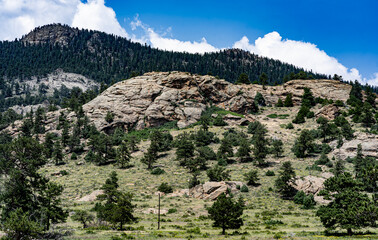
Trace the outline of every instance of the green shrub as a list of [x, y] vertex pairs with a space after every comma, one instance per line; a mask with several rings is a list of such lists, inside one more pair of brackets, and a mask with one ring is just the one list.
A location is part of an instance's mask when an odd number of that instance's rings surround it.
[[214, 181], [217, 182], [221, 181], [230, 180], [230, 171], [223, 167], [218, 165], [215, 165], [215, 166], [208, 170], [207, 171], [207, 176], [209, 177], [210, 181]]
[[77, 160], [77, 154], [75, 152], [71, 154], [71, 160]]
[[226, 126], [227, 124], [223, 119], [223, 118], [219, 113], [217, 116], [213, 121], [213, 125], [216, 126]]
[[308, 118], [314, 118], [315, 115], [313, 111], [309, 111], [306, 116]]
[[294, 127], [292, 123], [290, 123], [286, 125], [286, 129], [294, 129]]
[[306, 194], [302, 191], [298, 191], [294, 197], [293, 200], [296, 204], [303, 204], [303, 201], [306, 196]]
[[60, 173], [62, 176], [68, 175], [69, 173], [65, 170], [61, 170]]
[[156, 175], [160, 175], [165, 173], [166, 172], [162, 169], [158, 167], [156, 168], [155, 168], [151, 170], [151, 174]]
[[249, 192], [249, 188], [245, 185], [243, 185], [240, 190], [242, 192]]
[[166, 194], [174, 192], [173, 191], [172, 185], [171, 187], [168, 183], [164, 182], [158, 187], [158, 191], [162, 192]]
[[308, 170], [322, 171], [321, 167], [317, 166], [319, 165], [314, 164], [305, 168]]
[[315, 199], [314, 201], [314, 196], [311, 194], [307, 195], [303, 200], [303, 208], [306, 209], [312, 209], [316, 204]]
[[275, 176], [275, 175], [274, 171], [270, 170], [268, 170], [265, 175], [268, 176]]
[[177, 209], [175, 208], [170, 208], [172, 209], [168, 209], [167, 215], [168, 214], [176, 213], [177, 211]]
[[267, 115], [267, 117], [272, 118], [277, 118], [278, 116], [278, 115], [274, 113], [274, 114]]

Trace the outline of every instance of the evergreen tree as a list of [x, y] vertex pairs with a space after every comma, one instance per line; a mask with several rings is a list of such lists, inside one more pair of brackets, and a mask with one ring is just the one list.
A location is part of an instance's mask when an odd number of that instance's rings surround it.
[[254, 102], [258, 104], [260, 106], [266, 106], [265, 100], [263, 96], [260, 92], [256, 92], [258, 93], [255, 95]]
[[302, 130], [300, 135], [295, 142], [293, 147], [292, 150], [294, 152], [295, 156], [299, 158], [303, 158], [307, 156], [306, 155], [312, 152], [314, 147], [313, 138], [309, 130], [305, 129], [303, 130]]
[[218, 165], [216, 165], [214, 166], [208, 170], [207, 171], [207, 176], [209, 177], [210, 181], [220, 182], [221, 181], [230, 180], [230, 171], [223, 167]]
[[150, 145], [147, 151], [147, 154], [146, 152], [141, 160], [141, 162], [147, 165], [147, 169], [152, 169], [152, 164], [156, 162], [158, 158], [158, 149], [159, 149], [158, 145], [155, 141], [151, 141]]
[[275, 155], [276, 157], [280, 157], [283, 152], [283, 144], [282, 140], [278, 139], [274, 139], [272, 142], [272, 146], [271, 153]]
[[125, 168], [129, 165], [131, 158], [131, 156], [128, 145], [124, 140], [118, 148], [117, 151], [116, 159], [117, 163], [120, 167], [121, 168]]
[[209, 216], [214, 222], [213, 225], [215, 227], [221, 227], [223, 236], [226, 232], [225, 233], [226, 229], [238, 229], [243, 225], [243, 221], [241, 217], [243, 215], [244, 203], [240, 197], [238, 201], [234, 201], [232, 197], [227, 197], [223, 192], [208, 210]]
[[101, 203], [97, 203], [94, 210], [98, 213], [98, 217], [115, 225], [119, 224], [120, 230], [123, 230], [123, 226], [128, 223], [132, 223], [136, 221], [136, 219], [133, 215], [133, 213], [135, 206], [131, 203], [133, 195], [130, 193], [123, 193], [118, 190], [118, 178], [116, 172], [113, 171], [110, 175], [101, 189], [105, 192], [97, 197], [97, 199]]
[[353, 232], [353, 229], [358, 229], [371, 226], [375, 228], [378, 217], [378, 207], [369, 197], [369, 196], [360, 192], [360, 183], [353, 179], [350, 173], [342, 173], [328, 179], [324, 183], [324, 189], [322, 192], [323, 195], [333, 200], [327, 205], [319, 208], [316, 214], [320, 219], [324, 226], [329, 230], [333, 230], [338, 228], [345, 229], [350, 236]]
[[258, 174], [258, 170], [250, 170], [250, 171], [245, 174], [244, 173], [245, 181], [246, 181], [248, 185], [255, 186], [259, 185], [258, 181], [259, 179]]
[[187, 162], [194, 156], [194, 152], [195, 148], [192, 142], [189, 138], [189, 136], [185, 133], [178, 137], [176, 153], [176, 158], [180, 163], [181, 164], [179, 165], [186, 166]]
[[56, 141], [54, 146], [54, 150], [52, 156], [53, 154], [53, 158], [55, 162], [55, 165], [60, 165], [64, 164], [63, 158], [64, 158], [62, 151], [62, 148], [59, 141]]
[[84, 229], [88, 227], [88, 222], [92, 221], [94, 220], [94, 216], [86, 211], [82, 210], [76, 210], [74, 214], [71, 217], [71, 218], [73, 221], [77, 221], [83, 224], [83, 227]]
[[261, 127], [257, 128], [253, 136], [253, 154], [255, 159], [257, 163], [257, 165], [262, 166], [265, 164], [265, 160], [264, 160], [268, 152], [267, 140], [266, 140], [265, 136], [266, 132], [265, 128]]
[[281, 98], [279, 98], [277, 103], [276, 106], [277, 107], [283, 107], [284, 105], [284, 104]]
[[53, 140], [54, 138], [54, 134], [50, 133], [47, 133], [45, 136], [44, 147], [44, 151], [46, 158], [51, 158], [54, 150], [54, 144]]
[[237, 84], [249, 84], [251, 83], [247, 74], [245, 73], [241, 73], [238, 78], [236, 82], [234, 83]]
[[296, 189], [292, 186], [295, 184], [294, 179], [296, 175], [294, 170], [291, 164], [291, 162], [287, 161], [289, 162], [284, 162], [279, 173], [279, 175], [275, 182], [275, 186], [277, 190], [283, 199], [291, 199], [296, 193]]
[[[60, 198], [63, 188], [59, 185], [49, 182], [49, 180], [39, 173], [39, 169], [46, 164], [46, 160], [43, 155], [43, 147], [34, 139], [26, 137], [21, 137], [14, 140], [1, 155], [1, 161], [0, 172], [4, 180], [2, 184], [0, 199], [2, 214], [1, 222], [7, 227], [6, 232], [10, 238], [17, 236], [13, 239], [28, 239], [43, 231], [49, 230], [51, 223], [65, 222], [68, 214], [60, 207]], [[28, 221], [24, 221], [26, 215]]]
[[292, 98], [292, 94], [290, 92], [286, 97], [284, 101], [284, 106], [287, 107], [291, 107], [295, 106], [293, 104]]
[[250, 145], [247, 139], [243, 138], [241, 141], [240, 146], [236, 154], [236, 156], [240, 158], [242, 162], [246, 162], [250, 160], [251, 159], [250, 154], [251, 148], [250, 150]]
[[218, 156], [222, 155], [226, 155], [228, 157], [233, 157], [233, 148], [231, 143], [229, 139], [229, 138], [226, 137], [221, 140], [221, 144], [218, 150], [217, 154]]
[[268, 77], [266, 73], [263, 72], [259, 77], [259, 79], [262, 86], [263, 84], [263, 88], [265, 89], [265, 85], [266, 85], [268, 81]]

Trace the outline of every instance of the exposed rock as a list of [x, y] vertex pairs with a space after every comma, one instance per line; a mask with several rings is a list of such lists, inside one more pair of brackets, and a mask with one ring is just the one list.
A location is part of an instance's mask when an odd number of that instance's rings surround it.
[[247, 119], [243, 117], [237, 116], [230, 114], [228, 114], [224, 116], [223, 119], [227, 124], [233, 126], [231, 125], [245, 126], [249, 124], [249, 121]]
[[61, 45], [66, 46], [73, 37], [78, 34], [78, 29], [76, 28], [71, 28], [71, 27], [59, 24], [52, 24], [50, 25], [43, 26], [37, 28], [22, 38], [22, 42], [26, 42], [30, 44], [37, 44], [46, 43], [57, 44]]
[[83, 197], [76, 201], [81, 202], [91, 202], [96, 200], [98, 195], [99, 195], [103, 194], [103, 190], [96, 190], [94, 191], [90, 194]]
[[328, 104], [330, 105], [326, 105], [320, 109], [315, 113], [315, 117], [318, 118], [323, 117], [330, 121], [335, 119], [339, 114], [339, 108], [336, 106], [332, 104]]
[[233, 193], [237, 192], [238, 191], [237, 186], [240, 186], [245, 185], [241, 182], [235, 181], [227, 181], [223, 182], [207, 182], [203, 184], [198, 185], [190, 189], [188, 193], [189, 196], [192, 197], [199, 199], [210, 200], [215, 200], [223, 193], [227, 193], [228, 189]]
[[344, 160], [349, 157], [351, 158], [356, 156], [357, 148], [358, 144], [361, 144], [362, 150], [362, 154], [365, 156], [372, 157], [378, 159], [378, 135], [365, 133], [359, 132], [361, 133], [358, 133], [355, 139], [349, 141], [345, 141], [341, 148], [340, 149], [336, 149], [333, 151], [333, 155], [341, 157], [339, 158], [343, 160]]
[[[268, 86], [264, 89], [259, 85], [235, 85], [224, 80], [218, 79], [212, 76], [203, 76], [179, 72], [152, 72], [128, 80], [117, 83], [110, 87], [99, 96], [84, 106], [84, 110], [91, 120], [99, 130], [106, 130], [121, 127], [125, 129], [151, 127], [158, 126], [170, 121], [177, 121], [178, 127], [182, 128], [198, 121], [209, 100], [216, 106], [245, 115], [246, 120], [234, 119], [229, 121], [245, 124], [247, 120], [253, 119], [248, 113], [254, 101], [255, 95], [259, 92], [263, 95], [268, 105], [276, 104], [279, 98], [283, 99], [287, 94], [292, 93], [294, 103], [299, 104], [303, 92], [303, 88], [307, 87], [311, 89], [315, 97], [321, 97], [336, 100], [346, 101], [352, 86], [333, 80], [293, 80], [281, 86]], [[113, 123], [106, 123], [105, 116], [108, 111], [113, 113], [115, 117]]]
[[[145, 210], [144, 209], [143, 213], [148, 214], [158, 214], [159, 210], [154, 208], [149, 208]], [[160, 214], [167, 214], [168, 212], [168, 210], [166, 209], [160, 209]]]
[[[296, 178], [295, 181], [295, 185], [292, 186], [299, 191], [302, 191], [307, 194], [312, 194], [314, 195], [314, 199], [317, 203], [326, 204], [330, 201], [324, 199], [322, 196], [318, 196], [319, 191], [323, 189], [324, 187], [324, 181], [327, 179], [322, 177], [308, 176], [306, 176], [302, 178]], [[327, 175], [324, 176], [330, 177], [333, 175], [329, 174]]]

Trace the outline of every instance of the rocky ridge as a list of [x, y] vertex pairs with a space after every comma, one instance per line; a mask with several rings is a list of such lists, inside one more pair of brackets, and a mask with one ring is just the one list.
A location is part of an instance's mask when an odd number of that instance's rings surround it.
[[[310, 88], [314, 96], [336, 100], [346, 101], [352, 86], [333, 80], [292, 80], [280, 86], [243, 85], [236, 85], [209, 75], [202, 76], [181, 72], [152, 72], [117, 83], [110, 87], [99, 96], [84, 106], [84, 111], [99, 130], [113, 129], [117, 127], [141, 129], [147, 127], [158, 126], [170, 121], [177, 121], [178, 127], [182, 128], [198, 121], [202, 113], [209, 103], [224, 109], [242, 114], [247, 115], [254, 101], [255, 95], [259, 92], [263, 95], [267, 104], [272, 105], [276, 104], [279, 98], [283, 99], [291, 92], [294, 104], [299, 105], [305, 87]], [[114, 115], [114, 120], [109, 123], [104, 120], [108, 111]]]

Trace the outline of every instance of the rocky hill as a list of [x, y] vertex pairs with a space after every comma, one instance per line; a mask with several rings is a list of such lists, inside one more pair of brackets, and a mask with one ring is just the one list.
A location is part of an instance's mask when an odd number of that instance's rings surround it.
[[[267, 105], [275, 105], [280, 97], [283, 101], [290, 92], [293, 96], [294, 104], [298, 105], [305, 87], [310, 88], [314, 96], [328, 99], [346, 101], [352, 86], [332, 80], [292, 80], [280, 86], [263, 86], [254, 84], [248, 85], [236, 85], [209, 75], [202, 76], [181, 72], [152, 72], [134, 78], [117, 83], [110, 87], [99, 96], [88, 103], [83, 108], [87, 115], [99, 130], [104, 130], [119, 127], [141, 129], [147, 127], [158, 126], [170, 121], [178, 121], [177, 125], [181, 128], [197, 122], [207, 105], [211, 104], [227, 110], [245, 115], [249, 114], [255, 96], [259, 92], [264, 96]], [[104, 119], [108, 112], [114, 115], [114, 120], [109, 123]]]

